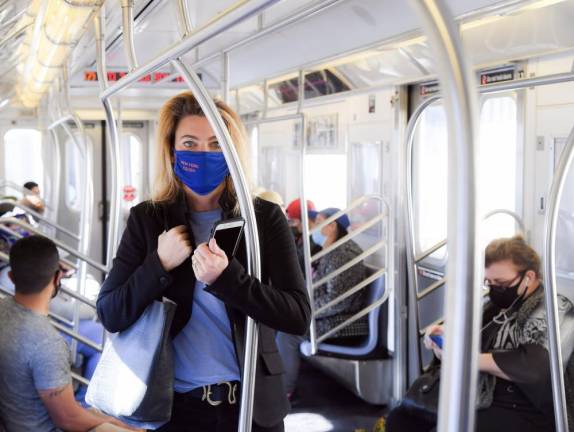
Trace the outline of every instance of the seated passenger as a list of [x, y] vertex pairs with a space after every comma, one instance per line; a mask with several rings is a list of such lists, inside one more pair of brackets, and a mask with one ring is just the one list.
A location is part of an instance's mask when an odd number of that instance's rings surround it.
[[[476, 432], [531, 432], [555, 431], [551, 380], [548, 350], [548, 340], [544, 301], [544, 288], [541, 283], [540, 260], [537, 254], [521, 237], [494, 240], [487, 246], [485, 254], [485, 283], [489, 290], [490, 301], [484, 306], [482, 323], [481, 348], [478, 365], [480, 373], [477, 397]], [[408, 402], [404, 402], [388, 414], [387, 432], [414, 430], [421, 431], [432, 431], [436, 426], [436, 419], [432, 420], [408, 406]], [[574, 323], [574, 308], [569, 300], [559, 294], [558, 298], [559, 320], [562, 331], [562, 352], [566, 353], [564, 369], [572, 370], [572, 334]], [[424, 341], [427, 348], [432, 349], [438, 360], [442, 355], [442, 350], [430, 339], [430, 335], [443, 334], [444, 326], [433, 326], [428, 329]], [[572, 394], [573, 384], [569, 375], [565, 374], [566, 394]]]
[[25, 194], [23, 198], [19, 202], [23, 205], [33, 210], [40, 214], [43, 214], [45, 210], [45, 204], [41, 196], [39, 186], [36, 182], [30, 181], [23, 185], [24, 188], [30, 191], [30, 193]]
[[[304, 275], [305, 275], [305, 270], [303, 246], [303, 240], [302, 236], [303, 232], [301, 214], [300, 199], [295, 199], [286, 207], [286, 212], [291, 230], [295, 239], [298, 259]], [[313, 202], [307, 200], [307, 207], [309, 223], [309, 231], [313, 228], [315, 223], [315, 219], [317, 215]], [[310, 245], [311, 255], [318, 253], [322, 248], [314, 242], [312, 238], [310, 240]]]
[[[362, 262], [361, 262], [314, 289], [314, 303], [315, 309], [322, 307], [363, 281], [366, 277], [366, 270]], [[317, 315], [316, 324], [317, 335], [319, 336], [350, 318], [366, 306], [365, 302], [366, 290], [361, 290]], [[313, 280], [316, 283], [361, 254], [362, 250], [352, 239], [345, 242], [320, 259]], [[314, 242], [325, 249], [344, 237], [348, 234], [347, 230], [350, 225], [350, 221], [347, 215], [343, 215], [320, 230], [313, 233]], [[363, 317], [336, 333], [333, 337], [348, 337], [368, 335], [368, 322], [367, 317]], [[335, 208], [330, 208], [320, 211], [315, 221], [318, 225], [339, 211]]]
[[[363, 264], [359, 263], [313, 290], [315, 310], [320, 308], [364, 280], [366, 276], [366, 270]], [[364, 300], [366, 291], [362, 290], [317, 315], [316, 324], [316, 333], [318, 337], [345, 321], [365, 307]], [[277, 340], [278, 348], [284, 363], [285, 369], [284, 382], [288, 398], [292, 398], [296, 388], [296, 383], [300, 366], [300, 358], [299, 347], [304, 337], [283, 333], [277, 333]], [[317, 282], [359, 255], [363, 252], [355, 242], [350, 240], [319, 259], [312, 281]], [[333, 222], [324, 227], [321, 231], [313, 233], [313, 239], [319, 247], [327, 248], [348, 234], [347, 229], [350, 225], [349, 217], [343, 215]], [[363, 336], [368, 334], [368, 317], [363, 317], [335, 333], [330, 339], [347, 337]], [[340, 210], [333, 208], [328, 208], [318, 213], [315, 223], [319, 224]]]
[[[33, 223], [29, 216], [20, 209], [11, 204], [5, 203], [2, 209], [3, 212], [0, 216], [0, 218], [7, 218], [12, 217], [20, 220], [26, 223]], [[4, 253], [8, 254], [11, 246], [17, 241], [18, 237], [5, 230], [0, 229], [0, 251]], [[0, 226], [0, 228], [6, 228], [24, 237], [31, 235], [28, 231], [20, 226], [15, 224], [7, 224]], [[1, 269], [4, 266], [0, 266]]]
[[[80, 304], [79, 317], [80, 319], [78, 333], [97, 344], [101, 344], [103, 336], [103, 327], [99, 322], [95, 321], [96, 315], [95, 309], [85, 304]], [[72, 322], [74, 318], [74, 313], [76, 304], [73, 298], [62, 292], [60, 292], [57, 296], [52, 299], [49, 306], [49, 311], [59, 318]], [[95, 349], [89, 346], [79, 342], [77, 346], [77, 352], [83, 356], [84, 361], [82, 365], [82, 376], [87, 379], [90, 380], [101, 357], [101, 353]], [[10, 268], [9, 266], [0, 270], [0, 287], [14, 296], [15, 292], [14, 285], [9, 276]], [[85, 395], [88, 388], [84, 385], [80, 385], [76, 392], [76, 400], [85, 405]], [[62, 284], [73, 291], [75, 286], [67, 286], [70, 279], [62, 279]], [[62, 334], [69, 346], [72, 341], [71, 337], [63, 333]]]
[[59, 258], [57, 248], [51, 240], [38, 236], [32, 236], [16, 241], [10, 252], [11, 277], [15, 285], [15, 296], [0, 300], [0, 398], [0, 416], [8, 432], [50, 432], [58, 430], [86, 431], [107, 423], [130, 429], [122, 423], [109, 417], [93, 413], [82, 408], [74, 399], [70, 372], [69, 351], [63, 338], [52, 326], [47, 317], [50, 300], [57, 294], [62, 276], [59, 267]]

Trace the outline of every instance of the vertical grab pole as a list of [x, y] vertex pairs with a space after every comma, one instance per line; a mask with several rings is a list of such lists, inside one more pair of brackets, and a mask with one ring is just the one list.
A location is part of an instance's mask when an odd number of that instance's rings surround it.
[[[60, 196], [61, 180], [61, 153], [60, 142], [57, 134], [54, 129], [50, 129], [50, 133], [52, 140], [54, 152], [54, 159], [55, 163], [54, 170], [55, 174], [54, 177], [54, 181], [53, 192], [51, 196], [51, 200], [52, 206], [50, 212], [52, 220], [57, 220]], [[57, 231], [53, 232], [56, 233]]]
[[[119, 234], [118, 230], [120, 214], [120, 206], [121, 192], [119, 186], [119, 179], [121, 175], [121, 165], [119, 143], [119, 135], [112, 107], [108, 98], [104, 96], [101, 100], [105, 111], [108, 128], [111, 151], [110, 159], [111, 165], [111, 182], [110, 189], [111, 193], [109, 211], [109, 220], [107, 240], [106, 263], [106, 268], [111, 268], [112, 262], [118, 242]], [[107, 76], [107, 71], [105, 57], [105, 11], [103, 7], [94, 19], [96, 41], [96, 55], [98, 78], [99, 85], [102, 92], [108, 87]]]
[[178, 15], [180, 18], [180, 32], [183, 38], [192, 33], [193, 28], [190, 11], [187, 0], [177, 0], [178, 6]]
[[134, 70], [138, 67], [137, 57], [135, 52], [133, 11], [134, 5], [134, 0], [121, 0], [122, 14], [122, 26], [123, 38], [124, 52], [128, 61], [129, 68], [130, 72]]
[[312, 312], [312, 316], [309, 333], [311, 354], [315, 355], [318, 349], [316, 329], [316, 324], [314, 314], [314, 296], [312, 274], [309, 224], [309, 220], [307, 208], [307, 201], [305, 187], [305, 176], [306, 142], [305, 138], [306, 118], [302, 113], [302, 109], [304, 101], [304, 91], [305, 79], [304, 70], [300, 69], [298, 77], [298, 98], [297, 113], [302, 115], [300, 129], [300, 164], [301, 170], [300, 181], [300, 205], [301, 213], [302, 235], [304, 264], [305, 270], [305, 282], [309, 297]]
[[[198, 101], [204, 114], [208, 119], [222, 148], [227, 163], [235, 186], [242, 214], [246, 220], [246, 241], [248, 261], [248, 273], [257, 279], [261, 279], [261, 271], [259, 239], [253, 203], [249, 191], [249, 186], [244, 172], [241, 166], [240, 160], [229, 133], [221, 116], [210, 95], [195, 72], [186, 67], [180, 60], [173, 60], [172, 64], [185, 80]], [[248, 317], [246, 327], [246, 346], [244, 368], [243, 373], [239, 425], [239, 432], [250, 432], [252, 424], [258, 337], [258, 326], [253, 319]]]
[[417, 293], [419, 292], [419, 288], [416, 257], [416, 236], [414, 210], [413, 177], [413, 157], [415, 132], [424, 110], [433, 103], [440, 99], [440, 96], [431, 96], [423, 101], [415, 110], [412, 114], [408, 122], [405, 134], [406, 139], [405, 152], [405, 160], [404, 179], [406, 198], [406, 240], [407, 262], [408, 285], [410, 289], [408, 291], [409, 315], [415, 317], [408, 324], [409, 339], [412, 335], [416, 342], [415, 352], [417, 356], [416, 361], [419, 370], [413, 371], [409, 363], [410, 383], [421, 373], [422, 365], [419, 338], [419, 321]]
[[448, 238], [449, 246], [448, 269], [448, 281], [445, 304], [447, 329], [441, 376], [441, 386], [438, 417], [438, 432], [474, 431], [477, 378], [477, 366], [479, 342], [480, 293], [481, 255], [477, 249], [477, 228], [475, 135], [476, 111], [476, 88], [471, 71], [463, 55], [458, 29], [450, 13], [441, 0], [409, 0], [421, 21], [423, 29], [428, 38], [435, 58], [447, 114], [449, 143], [449, 173]]
[[548, 202], [548, 209], [545, 220], [544, 268], [545, 280], [545, 302], [549, 343], [549, 351], [555, 419], [557, 432], [568, 432], [567, 410], [563, 369], [563, 360], [560, 342], [561, 340], [558, 316], [556, 266], [556, 231], [559, 209], [565, 184], [574, 156], [574, 127], [568, 138], [553, 179]]
[[229, 103], [230, 91], [230, 66], [229, 53], [224, 51], [222, 55], [223, 65], [223, 71], [222, 94], [222, 98], [225, 103]]

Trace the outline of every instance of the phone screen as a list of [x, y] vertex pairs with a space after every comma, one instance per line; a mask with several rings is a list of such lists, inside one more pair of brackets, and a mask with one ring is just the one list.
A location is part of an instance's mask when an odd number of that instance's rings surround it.
[[430, 339], [441, 349], [443, 349], [443, 338], [441, 335], [437, 335], [434, 334], [430, 335]]
[[227, 222], [220, 222], [215, 226], [213, 235], [218, 245], [226, 254], [229, 259], [234, 256], [242, 234], [244, 225], [244, 220], [235, 220]]

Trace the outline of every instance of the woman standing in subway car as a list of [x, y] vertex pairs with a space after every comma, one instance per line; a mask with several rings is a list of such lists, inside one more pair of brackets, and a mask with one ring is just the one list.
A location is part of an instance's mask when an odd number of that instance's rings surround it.
[[[254, 407], [253, 431], [282, 431], [288, 404], [282, 382], [283, 367], [275, 342], [275, 330], [302, 335], [308, 328], [311, 311], [290, 230], [280, 207], [264, 200], [254, 199], [262, 262], [262, 279], [258, 280], [246, 273], [247, 257], [243, 240], [234, 257], [228, 257], [213, 239], [207, 243], [212, 226], [218, 221], [239, 216], [238, 200], [221, 148], [208, 121], [194, 96], [188, 91], [169, 99], [160, 112], [157, 169], [153, 198], [132, 208], [112, 269], [103, 286], [97, 302], [98, 313], [107, 331], [116, 332], [128, 329], [154, 300], [166, 297], [178, 304], [171, 330], [175, 363], [174, 403], [171, 421], [158, 430], [165, 431], [195, 431], [224, 432], [237, 430], [245, 340], [244, 332], [246, 317], [251, 317], [260, 323]], [[245, 168], [247, 159], [244, 129], [236, 113], [223, 102], [216, 101], [216, 105], [230, 133], [232, 140]]]

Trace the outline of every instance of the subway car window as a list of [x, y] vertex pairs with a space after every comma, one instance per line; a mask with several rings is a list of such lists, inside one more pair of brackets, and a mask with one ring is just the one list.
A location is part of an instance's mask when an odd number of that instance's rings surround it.
[[[481, 105], [479, 131], [479, 161], [478, 166], [480, 177], [478, 192], [483, 216], [494, 210], [509, 210], [516, 213], [519, 209], [517, 197], [521, 191], [517, 186], [522, 184], [518, 177], [519, 167], [522, 162], [517, 141], [517, 107], [516, 98], [512, 95], [487, 97]], [[448, 143], [446, 119], [442, 105], [434, 104], [425, 109], [422, 115], [415, 136], [414, 156], [415, 219], [418, 235], [418, 251], [423, 252], [446, 238], [447, 208], [447, 183]], [[484, 221], [481, 226], [481, 236], [484, 243], [496, 238], [512, 236], [517, 230], [515, 222], [509, 215], [497, 214]], [[444, 258], [446, 252], [444, 248], [434, 253], [432, 257], [438, 259]]]
[[[415, 134], [413, 168], [414, 218], [418, 241], [416, 245], [419, 253], [428, 249], [445, 239], [447, 231], [447, 217], [448, 143], [445, 113], [442, 104], [437, 103], [426, 108], [422, 114]], [[444, 259], [447, 251], [443, 248], [431, 255], [432, 258], [440, 260]]]
[[4, 136], [4, 170], [6, 179], [21, 185], [29, 181], [35, 181], [42, 187], [44, 176], [44, 167], [42, 159], [42, 136], [41, 132], [35, 129], [10, 129]]
[[[517, 107], [516, 98], [512, 95], [491, 96], [483, 101], [480, 114], [480, 135], [479, 162], [480, 172], [479, 197], [484, 214], [499, 209], [505, 209], [514, 212], [518, 211], [517, 197], [521, 192], [521, 182], [518, 176], [521, 161], [517, 137]], [[516, 225], [513, 219], [505, 215], [499, 214], [487, 219], [482, 225], [482, 235], [484, 243], [496, 238], [513, 236], [516, 232]]]
[[124, 208], [129, 208], [138, 203], [142, 200], [144, 184], [144, 144], [138, 137], [132, 134], [125, 134], [123, 137], [122, 147], [124, 164], [123, 167], [123, 204]]
[[83, 189], [83, 166], [84, 162], [82, 154], [77, 145], [82, 145], [80, 137], [77, 137], [77, 144], [71, 139], [66, 140], [64, 147], [65, 157], [65, 199], [66, 205], [70, 210], [78, 212], [81, 210], [81, 196]]

